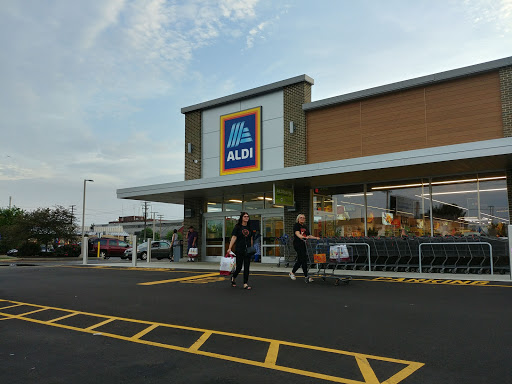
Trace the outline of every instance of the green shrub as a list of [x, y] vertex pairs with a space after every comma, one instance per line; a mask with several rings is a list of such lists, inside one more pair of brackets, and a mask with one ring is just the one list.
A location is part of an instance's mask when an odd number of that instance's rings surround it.
[[25, 242], [19, 247], [18, 251], [18, 255], [21, 256], [38, 256], [40, 251], [40, 245], [37, 244], [32, 242]]
[[76, 244], [68, 244], [56, 248], [55, 252], [55, 256], [58, 257], [78, 257], [81, 253], [80, 245]]

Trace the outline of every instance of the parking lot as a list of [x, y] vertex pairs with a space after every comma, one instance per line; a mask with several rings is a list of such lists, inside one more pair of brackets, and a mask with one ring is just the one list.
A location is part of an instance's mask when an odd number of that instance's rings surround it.
[[211, 270], [186, 269], [186, 264], [171, 270], [169, 263], [162, 263], [162, 268], [129, 268], [121, 266], [34, 263], [34, 266], [0, 266], [0, 357], [4, 363], [0, 375], [1, 382], [18, 383], [95, 383], [255, 383], [284, 381], [298, 383], [511, 383], [512, 372], [508, 361], [512, 353], [511, 309], [512, 285], [506, 282], [402, 278], [357, 276], [347, 285], [317, 279], [310, 285], [301, 280], [290, 281], [284, 268], [282, 273], [254, 272], [250, 280], [253, 290], [243, 290], [240, 275], [237, 288], [231, 288], [228, 279]]

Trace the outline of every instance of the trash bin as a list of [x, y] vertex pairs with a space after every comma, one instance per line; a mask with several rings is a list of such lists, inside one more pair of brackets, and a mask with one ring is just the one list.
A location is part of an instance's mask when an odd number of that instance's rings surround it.
[[179, 262], [183, 252], [183, 241], [181, 240], [173, 244], [173, 254], [174, 260], [175, 262]]

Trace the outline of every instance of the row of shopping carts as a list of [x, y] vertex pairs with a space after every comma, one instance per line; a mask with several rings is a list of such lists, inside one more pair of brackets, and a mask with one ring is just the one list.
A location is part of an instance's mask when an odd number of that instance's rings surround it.
[[[336, 265], [336, 269], [347, 270], [362, 270], [406, 272], [424, 272], [480, 274], [492, 273], [497, 274], [510, 274], [510, 265], [508, 253], [508, 239], [492, 237], [478, 236], [409, 237], [340, 237], [326, 238], [316, 241], [309, 241], [313, 253], [316, 246], [320, 254], [320, 248], [336, 244], [345, 244], [349, 245], [353, 254], [350, 260]], [[279, 239], [281, 247], [281, 255], [278, 265], [288, 266], [295, 261], [295, 253], [290, 237], [284, 236]]]

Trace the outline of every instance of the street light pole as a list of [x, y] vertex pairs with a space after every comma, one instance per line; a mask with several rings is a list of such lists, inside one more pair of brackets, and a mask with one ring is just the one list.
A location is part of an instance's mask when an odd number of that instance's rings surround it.
[[92, 182], [95, 180], [85, 179], [84, 178], [83, 195], [83, 201], [82, 222], [82, 252], [83, 264], [86, 265], [87, 263], [87, 257], [86, 250], [87, 248], [85, 244], [85, 212], [86, 192], [86, 183], [87, 181]]

